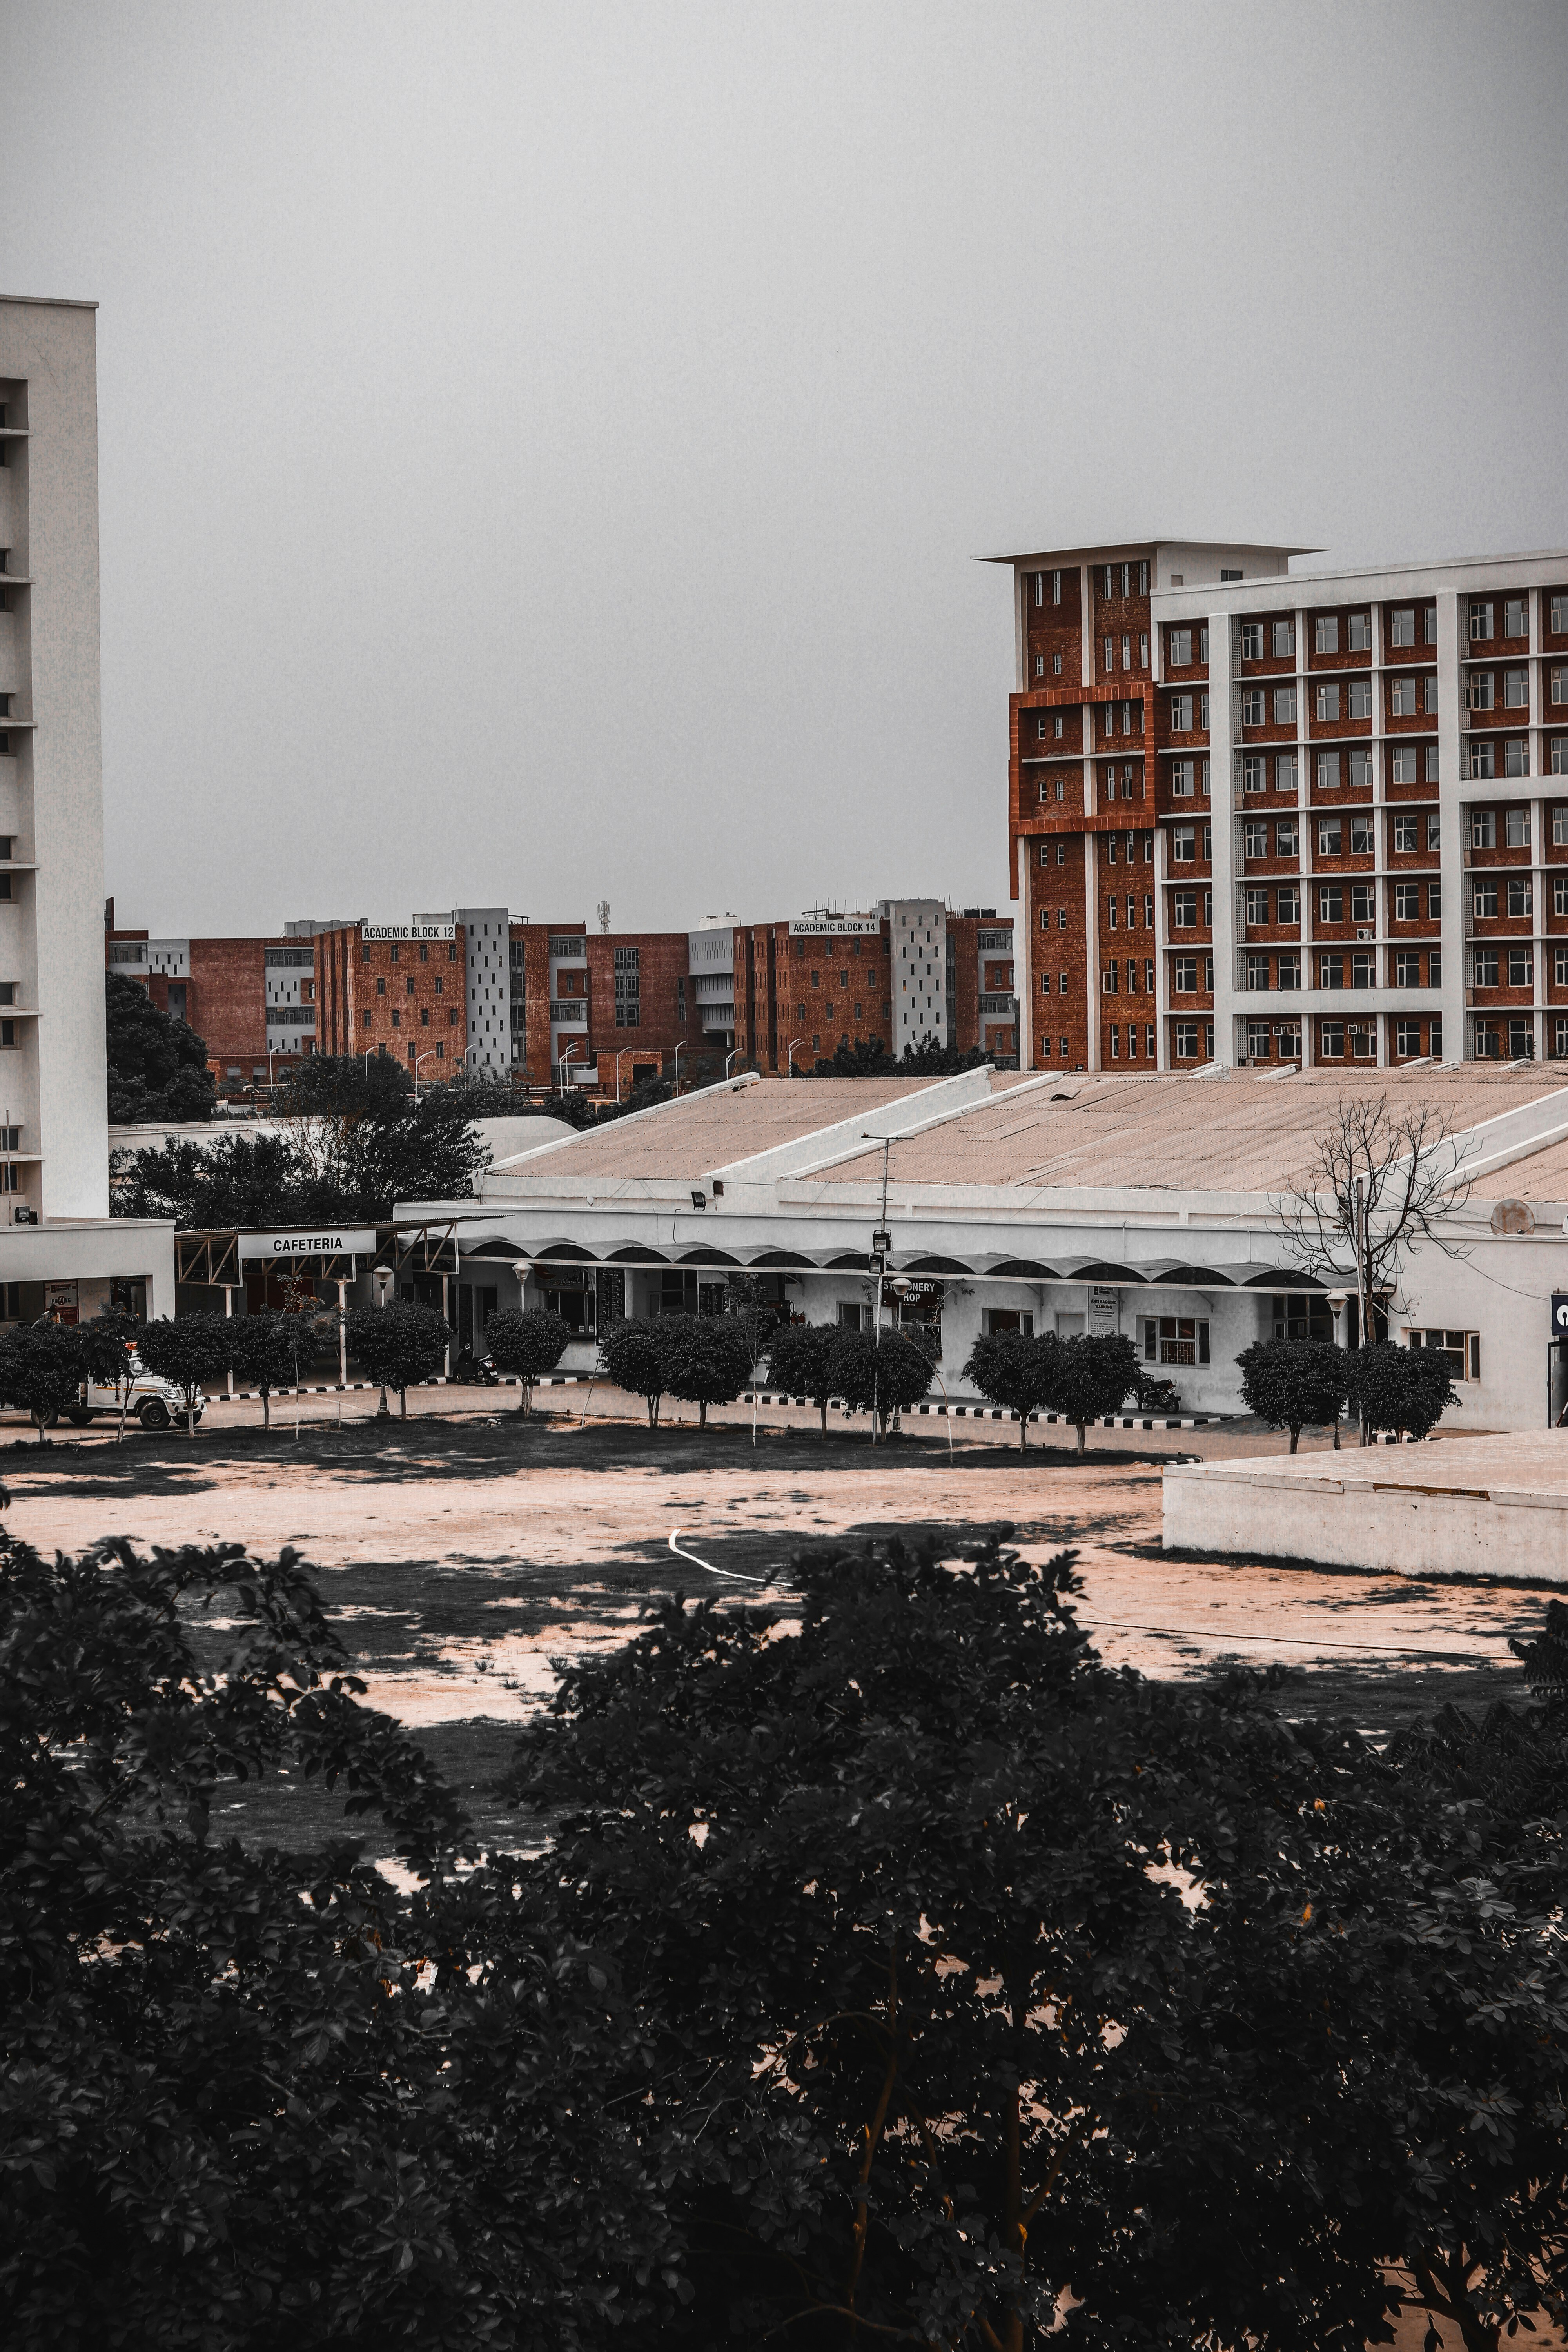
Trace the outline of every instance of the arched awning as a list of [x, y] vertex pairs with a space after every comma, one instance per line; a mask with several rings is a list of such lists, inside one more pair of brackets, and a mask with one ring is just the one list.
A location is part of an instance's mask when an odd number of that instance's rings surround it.
[[1015, 1257], [981, 1261], [976, 1269], [995, 1277], [1036, 1281], [1062, 1279], [1057, 1270], [1047, 1264], [1030, 1259]]
[[1132, 1266], [1098, 1260], [1069, 1261], [1064, 1265], [1064, 1278], [1092, 1285], [1141, 1286], [1146, 1278], [1142, 1271]]
[[747, 1262], [752, 1267], [761, 1269], [782, 1268], [817, 1271], [816, 1261], [810, 1257], [796, 1252], [773, 1247], [749, 1257]]
[[702, 1249], [699, 1248], [685, 1252], [678, 1262], [683, 1265], [720, 1266], [739, 1268], [742, 1261], [723, 1251], [715, 1248]]
[[1232, 1272], [1217, 1267], [1206, 1267], [1188, 1262], [1163, 1260], [1144, 1265], [1139, 1270], [1143, 1279], [1150, 1284], [1167, 1287], [1209, 1289], [1218, 1286], [1231, 1286], [1236, 1277]]
[[603, 1262], [607, 1265], [625, 1265], [666, 1264], [669, 1262], [666, 1254], [646, 1244], [625, 1244], [607, 1253]]
[[870, 1265], [868, 1254], [861, 1252], [848, 1252], [834, 1255], [826, 1261], [826, 1270], [837, 1270], [868, 1272]]
[[932, 1255], [923, 1255], [919, 1256], [900, 1258], [899, 1271], [902, 1273], [953, 1277], [969, 1276], [973, 1270], [969, 1265], [953, 1258]]
[[540, 1262], [584, 1263], [598, 1263], [593, 1252], [574, 1242], [561, 1241], [549, 1244], [526, 1254]]

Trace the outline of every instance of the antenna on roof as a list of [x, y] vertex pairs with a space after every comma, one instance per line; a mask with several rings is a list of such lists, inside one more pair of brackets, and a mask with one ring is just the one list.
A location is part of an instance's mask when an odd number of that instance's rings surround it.
[[609, 929], [610, 914], [610, 905], [608, 899], [601, 899], [597, 904], [596, 911], [601, 933], [607, 934]]

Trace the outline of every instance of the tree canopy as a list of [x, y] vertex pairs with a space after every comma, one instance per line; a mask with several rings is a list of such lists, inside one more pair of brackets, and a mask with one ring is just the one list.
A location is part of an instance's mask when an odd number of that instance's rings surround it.
[[1093, 1334], [1062, 1339], [1048, 1335], [1039, 1342], [1043, 1364], [1042, 1402], [1076, 1426], [1079, 1454], [1083, 1454], [1087, 1423], [1118, 1412], [1127, 1396], [1136, 1390], [1141, 1370], [1133, 1342], [1124, 1334]]
[[424, 1092], [416, 1108], [405, 1088], [372, 1082], [359, 1108], [303, 1116], [279, 1133], [228, 1133], [203, 1142], [174, 1141], [116, 1157], [111, 1206], [116, 1215], [174, 1218], [182, 1230], [384, 1222], [398, 1200], [470, 1198], [489, 1155], [462, 1107], [440, 1088]]
[[963, 1376], [972, 1381], [982, 1398], [1018, 1416], [1021, 1450], [1026, 1450], [1027, 1417], [1047, 1402], [1048, 1391], [1047, 1341], [1015, 1330], [979, 1335], [963, 1367]]
[[884, 1328], [880, 1334], [858, 1328], [837, 1331], [828, 1367], [832, 1390], [851, 1408], [874, 1413], [885, 1433], [892, 1415], [921, 1402], [929, 1392], [932, 1378], [932, 1363], [926, 1351], [896, 1328]]
[[157, 1318], [145, 1325], [139, 1335], [138, 1351], [147, 1370], [181, 1390], [189, 1434], [194, 1436], [195, 1402], [198, 1395], [223, 1379], [234, 1361], [236, 1325], [228, 1318], [204, 1312], [171, 1318]]
[[183, 1021], [176, 1021], [153, 1003], [146, 989], [111, 971], [105, 975], [109, 1119], [115, 1124], [147, 1123], [209, 1117], [216, 1102], [216, 1087], [206, 1066], [206, 1043]]
[[752, 1355], [747, 1334], [739, 1317], [725, 1315], [660, 1317], [653, 1328], [662, 1363], [666, 1393], [699, 1405], [699, 1427], [705, 1428], [708, 1405], [733, 1402], [752, 1378]]
[[406, 1390], [408, 1385], [431, 1379], [440, 1370], [452, 1339], [451, 1328], [437, 1309], [416, 1300], [394, 1300], [384, 1307], [351, 1308], [347, 1318], [347, 1344], [362, 1370], [384, 1390], [391, 1388], [399, 1392], [401, 1416], [406, 1419]]
[[[1552, 1603], [1522, 1678], [1542, 1696], [1471, 1721], [1451, 1708], [1384, 1749], [1303, 1709], [1300, 1684], [1277, 1671], [1158, 1684], [1101, 1666], [1077, 1620], [1071, 1555], [1035, 1565], [993, 1538], [957, 1558], [948, 1531], [798, 1552], [789, 1609], [669, 1600], [626, 1648], [573, 1669], [517, 1752], [525, 1853], [477, 1857], [468, 1824], [415, 1743], [363, 1705], [303, 1562], [225, 1545], [140, 1557], [121, 1541], [73, 1559], [0, 1541], [0, 1961], [7, 1988], [0, 2085], [0, 2326], [21, 2352], [364, 2352], [380, 2344], [438, 2352], [700, 2352], [772, 2340], [1015, 2351], [1055, 2330], [1067, 2352], [1362, 2352], [1406, 2301], [1482, 2352], [1517, 2318], [1563, 2320], [1568, 2277], [1568, 2007], [1563, 1958], [1568, 1612]], [[214, 1836], [230, 1790], [288, 1774], [386, 1822], [405, 1874], [395, 1885], [342, 1838], [300, 1854]]]
[[835, 1349], [841, 1335], [837, 1327], [828, 1324], [793, 1323], [777, 1327], [768, 1342], [769, 1378], [773, 1387], [791, 1396], [806, 1397], [819, 1409], [822, 1434], [826, 1434], [828, 1401], [833, 1392], [830, 1368]]
[[528, 1417], [534, 1383], [555, 1368], [572, 1338], [564, 1319], [552, 1311], [504, 1309], [491, 1314], [484, 1328], [484, 1343], [499, 1370], [520, 1380], [519, 1416]]
[[1409, 1348], [1386, 1340], [1348, 1353], [1345, 1360], [1351, 1404], [1370, 1430], [1406, 1432], [1422, 1438], [1436, 1424], [1447, 1406], [1462, 1402], [1453, 1383], [1446, 1358], [1436, 1349]]
[[1334, 1423], [1336, 1430], [1349, 1386], [1349, 1360], [1345, 1350], [1329, 1341], [1282, 1338], [1252, 1343], [1236, 1358], [1242, 1373], [1242, 1394], [1248, 1410], [1273, 1427], [1289, 1430], [1289, 1453], [1296, 1454], [1301, 1427]]

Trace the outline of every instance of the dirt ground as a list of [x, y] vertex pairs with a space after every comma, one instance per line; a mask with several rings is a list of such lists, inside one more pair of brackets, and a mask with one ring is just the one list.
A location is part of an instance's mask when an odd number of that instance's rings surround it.
[[[655, 1432], [614, 1392], [544, 1391], [545, 1418], [520, 1423], [505, 1392], [414, 1391], [408, 1421], [375, 1422], [373, 1397], [279, 1399], [269, 1434], [255, 1404], [217, 1405], [195, 1440], [98, 1429], [38, 1449], [14, 1417], [0, 1418], [0, 1475], [12, 1494], [6, 1525], [38, 1548], [76, 1551], [110, 1534], [146, 1546], [240, 1539], [260, 1555], [293, 1543], [319, 1568], [324, 1597], [373, 1701], [406, 1723], [466, 1800], [486, 1841], [515, 1845], [520, 1825], [496, 1791], [520, 1724], [553, 1687], [557, 1660], [627, 1639], [657, 1595], [723, 1591], [732, 1605], [789, 1609], [788, 1554], [805, 1538], [927, 1528], [956, 1543], [1003, 1524], [1030, 1558], [1072, 1547], [1085, 1586], [1079, 1612], [1105, 1658], [1163, 1676], [1198, 1674], [1221, 1658], [1300, 1667], [1300, 1705], [1384, 1733], [1449, 1699], [1478, 1706], [1520, 1685], [1508, 1639], [1537, 1627], [1550, 1591], [1489, 1578], [1425, 1582], [1310, 1565], [1173, 1559], [1160, 1550], [1162, 1462], [1282, 1452], [1279, 1436], [1233, 1426], [1207, 1432], [1100, 1432], [1081, 1462], [1069, 1445], [1018, 1448], [1016, 1426], [924, 1421], [889, 1445], [871, 1447], [866, 1423], [836, 1420], [825, 1442], [814, 1414], [774, 1409], [728, 1412], [705, 1433], [679, 1421]], [[335, 1801], [284, 1781], [227, 1805], [214, 1824], [258, 1842], [304, 1843], [342, 1827]], [[1413, 2313], [1401, 2324], [1395, 2352], [1417, 2352], [1426, 2322]]]
[[[1160, 1551], [1161, 1464], [1172, 1456], [1279, 1451], [1279, 1437], [1244, 1431], [1100, 1433], [1081, 1463], [1069, 1446], [1019, 1445], [1004, 1424], [919, 1423], [906, 1438], [872, 1448], [866, 1423], [835, 1422], [824, 1441], [812, 1414], [765, 1411], [753, 1442], [749, 1413], [738, 1410], [701, 1434], [688, 1422], [653, 1431], [602, 1390], [586, 1422], [574, 1391], [544, 1392], [549, 1416], [521, 1423], [503, 1393], [416, 1391], [409, 1421], [375, 1422], [373, 1398], [281, 1400], [268, 1434], [255, 1405], [216, 1410], [194, 1440], [100, 1429], [39, 1449], [0, 1423], [0, 1472], [13, 1493], [7, 1525], [39, 1548], [75, 1551], [109, 1534], [153, 1546], [238, 1538], [262, 1555], [293, 1543], [320, 1569], [325, 1599], [374, 1702], [406, 1723], [466, 1793], [490, 1837], [516, 1835], [491, 1790], [518, 1726], [552, 1688], [557, 1659], [627, 1638], [654, 1597], [677, 1589], [788, 1609], [787, 1556], [803, 1539], [925, 1527], [958, 1542], [1001, 1524], [1030, 1558], [1072, 1547], [1085, 1587], [1079, 1612], [1105, 1658], [1158, 1675], [1192, 1675], [1226, 1657], [1301, 1668], [1301, 1709], [1348, 1714], [1365, 1728], [1385, 1732], [1447, 1698], [1481, 1705], [1518, 1682], [1507, 1639], [1539, 1623], [1546, 1592], [1495, 1580], [1426, 1582], [1301, 1565], [1174, 1559]], [[274, 1819], [279, 1795], [236, 1805], [233, 1825], [249, 1834], [299, 1834], [306, 1822]]]

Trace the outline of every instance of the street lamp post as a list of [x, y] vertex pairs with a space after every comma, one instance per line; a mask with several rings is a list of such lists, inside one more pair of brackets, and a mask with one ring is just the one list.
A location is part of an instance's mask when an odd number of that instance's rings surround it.
[[574, 1045], [569, 1042], [558, 1061], [558, 1092], [563, 1093], [565, 1083], [565, 1071], [573, 1057]]
[[726, 1056], [724, 1075], [727, 1080], [730, 1075], [731, 1066], [737, 1055], [743, 1051], [743, 1047], [736, 1046]]
[[625, 1048], [617, 1050], [615, 1058], [616, 1087], [616, 1100], [618, 1107], [621, 1101], [620, 1064], [626, 1054], [633, 1049]]
[[685, 1047], [687, 1042], [683, 1037], [676, 1045], [673, 1057], [674, 1072], [674, 1087], [675, 1097], [679, 1099], [679, 1054]]
[[797, 1047], [804, 1043], [803, 1038], [796, 1038], [789, 1041], [787, 1051], [787, 1059], [788, 1074], [793, 1076], [793, 1061], [794, 1054]]
[[414, 1101], [416, 1109], [418, 1105], [419, 1097], [418, 1088], [418, 1070], [424, 1060], [434, 1057], [435, 1048], [430, 1048], [424, 1054], [416, 1056], [414, 1066]]

